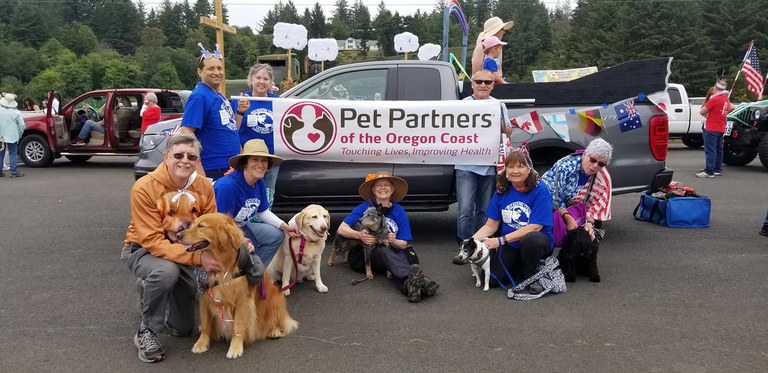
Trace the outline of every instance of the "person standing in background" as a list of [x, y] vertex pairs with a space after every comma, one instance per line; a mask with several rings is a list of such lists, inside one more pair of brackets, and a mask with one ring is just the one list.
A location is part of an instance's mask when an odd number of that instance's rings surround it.
[[717, 176], [722, 176], [723, 146], [723, 137], [726, 127], [726, 119], [727, 115], [732, 109], [732, 105], [728, 97], [727, 82], [721, 79], [715, 84], [715, 91], [710, 98], [702, 107], [700, 113], [706, 120], [703, 134], [705, 153], [705, 169], [694, 176], [700, 178], [713, 178]]
[[[11, 178], [22, 177], [25, 175], [17, 170], [18, 158], [18, 143], [24, 131], [25, 127], [24, 123], [19, 112], [16, 108], [19, 104], [15, 101], [16, 95], [8, 93], [2, 93], [2, 97], [0, 97], [0, 140], [4, 144], [3, 147], [6, 148], [9, 156], [9, 169]], [[5, 148], [0, 153], [0, 164], [4, 163], [5, 153]], [[0, 177], [4, 176], [4, 172], [0, 171]]]

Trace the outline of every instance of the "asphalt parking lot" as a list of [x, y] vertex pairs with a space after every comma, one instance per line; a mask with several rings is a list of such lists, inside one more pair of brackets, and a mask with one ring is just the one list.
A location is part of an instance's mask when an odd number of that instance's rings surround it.
[[[152, 367], [138, 360], [132, 339], [139, 321], [132, 277], [118, 259], [129, 215], [128, 193], [133, 181], [131, 158], [96, 158], [80, 166], [61, 159], [48, 169], [22, 169], [28, 176], [18, 179], [0, 178], [0, 250], [3, 268], [0, 272], [0, 372], [125, 372], [142, 370], [183, 371], [383, 372], [558, 371], [587, 372], [768, 372], [768, 238], [757, 235], [768, 208], [768, 173], [757, 160], [745, 167], [726, 167], [722, 178], [698, 179], [693, 176], [703, 165], [704, 152], [673, 144], [667, 164], [676, 171], [674, 177], [713, 199], [710, 229], [671, 229], [633, 220], [631, 213], [639, 198], [638, 193], [614, 197], [613, 219], [604, 226], [608, 233], [601, 245], [599, 260], [602, 283], [591, 283], [583, 276], [564, 293], [529, 302], [508, 300], [500, 289], [483, 292], [475, 288], [468, 266], [456, 266], [449, 263], [457, 247], [453, 237], [456, 212], [411, 214], [412, 230], [425, 272], [440, 282], [439, 296], [411, 305], [381, 276], [353, 287], [349, 281], [360, 276], [343, 266], [323, 267], [323, 279], [330, 293], [318, 294], [310, 284], [299, 284], [288, 299], [289, 310], [300, 325], [296, 334], [279, 340], [261, 341], [246, 348], [243, 358], [232, 361], [225, 358], [227, 344], [217, 342], [208, 353], [197, 355], [190, 352], [194, 339], [160, 335], [168, 359]], [[335, 226], [344, 216], [333, 214]]]

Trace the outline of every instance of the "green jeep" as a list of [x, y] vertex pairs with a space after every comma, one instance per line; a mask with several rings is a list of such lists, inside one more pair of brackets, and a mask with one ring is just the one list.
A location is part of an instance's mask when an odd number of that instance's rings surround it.
[[727, 124], [724, 139], [724, 146], [723, 163], [735, 166], [743, 166], [749, 164], [758, 155], [763, 166], [768, 169], [768, 100], [739, 104], [727, 117]]

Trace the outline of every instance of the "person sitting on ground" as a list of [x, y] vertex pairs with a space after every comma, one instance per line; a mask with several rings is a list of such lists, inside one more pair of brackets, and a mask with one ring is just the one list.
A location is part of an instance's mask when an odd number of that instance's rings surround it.
[[[388, 238], [389, 246], [376, 245], [371, 252], [371, 265], [374, 272], [383, 273], [387, 271], [391, 274], [395, 286], [401, 293], [405, 294], [410, 302], [418, 302], [424, 297], [435, 295], [439, 286], [436, 281], [424, 275], [418, 263], [418, 259], [412, 249], [411, 242], [412, 238], [409, 220], [405, 210], [399, 203], [405, 196], [408, 190], [408, 183], [403, 179], [392, 175], [386, 171], [381, 171], [367, 175], [359, 189], [359, 194], [365, 201], [353, 209], [351, 213], [344, 219], [337, 231], [342, 237], [358, 240], [367, 245], [372, 245], [376, 242], [376, 238], [367, 232], [353, 230], [352, 226], [359, 221], [368, 207], [381, 204], [386, 224], [389, 229]], [[363, 247], [359, 245], [350, 249], [348, 259], [351, 269], [361, 273], [365, 273], [365, 261]]]
[[40, 107], [38, 105], [34, 99], [28, 96], [22, 99], [22, 111], [41, 111]]
[[559, 160], [543, 175], [542, 180], [547, 186], [553, 197], [553, 210], [555, 246], [561, 247], [564, 238], [567, 232], [581, 226], [595, 239], [595, 233], [594, 226], [596, 222], [609, 220], [611, 216], [611, 204], [612, 182], [607, 167], [611, 160], [613, 148], [608, 142], [601, 138], [596, 138], [590, 142], [585, 150], [567, 156]]
[[507, 83], [500, 74], [498, 65], [496, 60], [502, 55], [502, 46], [507, 45], [507, 43], [501, 41], [497, 36], [489, 36], [482, 43], [485, 55], [483, 62], [482, 68], [491, 72], [495, 83]]
[[[483, 241], [491, 252], [491, 276], [490, 287], [501, 286], [518, 283], [534, 275], [540, 260], [553, 254], [552, 219], [552, 198], [545, 184], [537, 180], [537, 175], [526, 148], [517, 148], [510, 151], [506, 158], [504, 172], [499, 176], [496, 186], [496, 190], [486, 211], [487, 221], [471, 238]], [[545, 290], [537, 281], [529, 286], [529, 293], [537, 294]], [[500, 237], [492, 237], [499, 229], [501, 224], [501, 233]]]
[[120, 256], [121, 261], [136, 277], [142, 305], [141, 320], [138, 330], [133, 339], [140, 360], [149, 363], [163, 361], [165, 353], [155, 334], [167, 329], [173, 335], [183, 337], [192, 335], [195, 330], [195, 309], [197, 289], [194, 266], [200, 266], [207, 271], [219, 271], [219, 264], [213, 256], [206, 251], [187, 252], [185, 245], [171, 240], [163, 229], [163, 221], [173, 216], [173, 212], [158, 208], [158, 200], [165, 198], [188, 198], [201, 215], [216, 212], [216, 204], [213, 188], [209, 181], [195, 173], [196, 164], [200, 159], [201, 145], [193, 134], [178, 134], [168, 138], [166, 150], [163, 154], [164, 161], [152, 172], [136, 181], [130, 192], [130, 221]]
[[157, 104], [158, 100], [156, 94], [151, 92], [145, 96], [144, 105], [142, 109], [141, 116], [142, 116], [141, 133], [143, 134], [149, 126], [156, 123], [160, 121], [161, 115], [161, 109]]
[[284, 233], [294, 238], [300, 237], [297, 228], [286, 223], [269, 210], [269, 205], [264, 178], [270, 168], [282, 162], [282, 158], [276, 156], [269, 153], [266, 143], [261, 139], [254, 139], [246, 142], [241, 153], [230, 158], [229, 164], [235, 170], [214, 182], [218, 212], [231, 215], [244, 231], [246, 237], [253, 243], [257, 255], [265, 266], [269, 264], [284, 239]]

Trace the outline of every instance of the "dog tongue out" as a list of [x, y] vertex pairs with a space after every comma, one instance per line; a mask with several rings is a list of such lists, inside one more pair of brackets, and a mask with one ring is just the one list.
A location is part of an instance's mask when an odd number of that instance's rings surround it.
[[209, 245], [209, 241], [202, 241], [189, 245], [187, 245], [185, 249], [188, 252], [193, 252], [197, 250], [203, 249]]

